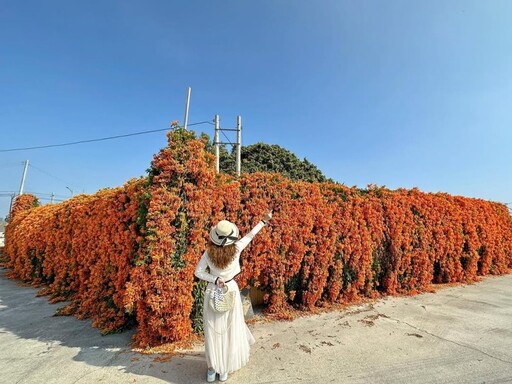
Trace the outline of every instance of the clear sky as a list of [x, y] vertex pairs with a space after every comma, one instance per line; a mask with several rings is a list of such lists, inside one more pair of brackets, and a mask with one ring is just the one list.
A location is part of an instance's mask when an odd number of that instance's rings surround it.
[[[166, 128], [173, 119], [183, 121], [186, 87], [192, 87], [189, 123], [212, 120], [219, 113], [222, 127], [235, 127], [237, 114], [243, 118], [243, 144], [247, 145], [261, 141], [282, 146], [317, 165], [327, 176], [349, 186], [384, 185], [392, 189], [401, 187], [475, 197], [504, 202], [512, 202], [512, 1], [392, 1], [293, 0], [223, 1], [34, 1], [2, 0], [0, 10], [0, 149], [61, 143]], [[0, 216], [6, 216], [11, 198], [2, 195], [18, 190], [25, 159], [30, 160], [25, 189], [47, 199], [54, 192], [59, 199], [69, 198], [72, 193], [92, 193], [101, 188], [122, 185], [127, 179], [144, 175], [154, 154], [167, 143], [164, 132], [108, 141], [32, 151], [0, 152]], [[193, 128], [213, 135], [213, 126], [204, 123]]]

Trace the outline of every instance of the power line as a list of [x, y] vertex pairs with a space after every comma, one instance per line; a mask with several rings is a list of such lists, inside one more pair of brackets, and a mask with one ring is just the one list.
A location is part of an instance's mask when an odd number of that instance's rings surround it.
[[[67, 196], [53, 193], [47, 193], [31, 191], [24, 192], [24, 194], [42, 195], [59, 197], [66, 198], [67, 198]], [[16, 191], [0, 191], [0, 195], [10, 195], [8, 196], [14, 195], [12, 194], [18, 195], [18, 192]]]
[[55, 202], [62, 202], [66, 200], [52, 198], [40, 197], [37, 198], [40, 200]]
[[29, 164], [29, 166], [53, 178], [66, 184], [71, 185], [75, 187], [80, 187], [75, 184], [71, 183], [68, 181], [62, 179], [54, 175], [31, 164]]
[[53, 193], [44, 193], [38, 192], [31, 191], [27, 192], [24, 192], [24, 194], [28, 194], [39, 195], [59, 197], [64, 198], [68, 198], [68, 196], [64, 195], [57, 194]]
[[[152, 133], [171, 130], [169, 127], [164, 129], [160, 129], [144, 131], [121, 135], [112, 136], [101, 138], [95, 139], [83, 140], [72, 142], [56, 144], [28, 147], [13, 148], [7, 149], [0, 149], [0, 152], [8, 152], [29, 150], [50, 148], [54, 147], [58, 147], [74, 145], [86, 143], [96, 142], [122, 138]], [[201, 122], [188, 124], [188, 126], [191, 126], [203, 124], [213, 124], [208, 121], [203, 121]]]
[[234, 146], [235, 144], [231, 142], [229, 138], [227, 136], [221, 128], [220, 130], [221, 132], [224, 136], [230, 145]]
[[0, 164], [1, 169], [2, 168], [15, 167], [20, 167], [18, 166], [23, 165], [23, 162], [22, 162], [16, 161], [18, 162], [2, 162], [2, 164]]

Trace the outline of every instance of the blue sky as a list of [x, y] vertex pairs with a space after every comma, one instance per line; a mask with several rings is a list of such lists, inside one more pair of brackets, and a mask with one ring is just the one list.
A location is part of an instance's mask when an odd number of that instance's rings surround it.
[[[220, 114], [222, 127], [235, 127], [237, 114], [243, 117], [243, 144], [262, 142], [280, 145], [317, 165], [328, 176], [349, 186], [373, 184], [455, 194], [505, 202], [512, 202], [512, 1], [307, 1], [299, 0], [233, 1], [3, 1], [0, 10], [0, 149], [61, 143], [166, 128], [173, 119], [183, 121], [186, 87], [192, 87], [189, 123], [207, 121]], [[1, 195], [18, 190], [25, 159], [30, 160], [25, 189], [46, 198], [54, 192], [60, 200], [80, 192], [92, 193], [101, 188], [119, 186], [132, 177], [144, 175], [154, 154], [167, 143], [164, 132], [68, 147], [12, 152], [0, 152], [0, 216], [6, 216], [10, 199]], [[205, 124], [193, 128], [213, 135], [213, 126]]]

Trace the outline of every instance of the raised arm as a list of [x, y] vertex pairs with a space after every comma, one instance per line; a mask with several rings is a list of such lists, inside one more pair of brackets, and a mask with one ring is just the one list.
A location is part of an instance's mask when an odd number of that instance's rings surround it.
[[256, 226], [252, 228], [250, 232], [248, 233], [241, 239], [236, 242], [236, 247], [237, 247], [239, 251], [241, 251], [246, 248], [249, 243], [251, 242], [254, 237], [263, 227], [272, 217], [272, 212], [270, 211]]
[[204, 280], [208, 282], [215, 283], [217, 277], [207, 272], [206, 270], [208, 266], [206, 258], [207, 258], [207, 252], [205, 251], [196, 267], [194, 274], [198, 279]]

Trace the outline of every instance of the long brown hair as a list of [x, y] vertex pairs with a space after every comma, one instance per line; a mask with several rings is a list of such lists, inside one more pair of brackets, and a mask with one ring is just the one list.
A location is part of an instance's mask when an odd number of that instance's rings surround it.
[[209, 241], [207, 248], [208, 256], [215, 267], [220, 269], [224, 269], [234, 258], [236, 253], [236, 247], [235, 243], [221, 247], [223, 246], [218, 246], [211, 241]]

